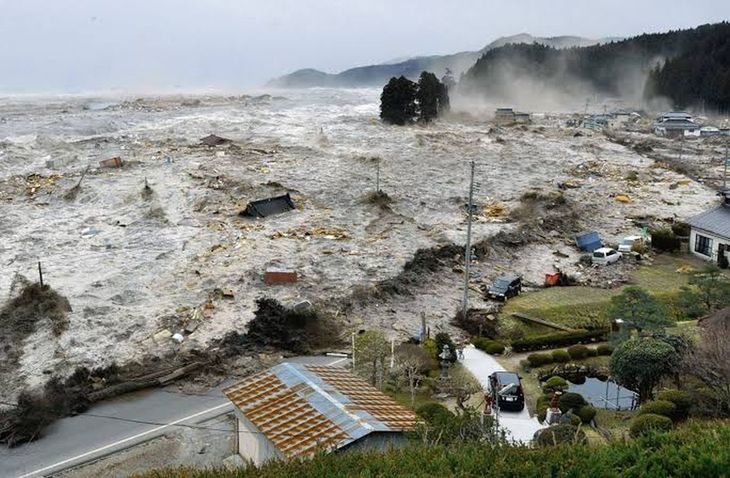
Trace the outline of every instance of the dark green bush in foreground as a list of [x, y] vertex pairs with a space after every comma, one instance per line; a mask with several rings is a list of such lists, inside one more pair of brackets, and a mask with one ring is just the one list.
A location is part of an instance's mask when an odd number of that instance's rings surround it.
[[672, 418], [676, 420], [681, 420], [687, 417], [692, 406], [692, 400], [689, 394], [686, 392], [678, 390], [667, 390], [660, 392], [657, 396], [657, 400], [663, 400], [671, 402], [676, 406], [674, 414]]
[[640, 408], [639, 415], [650, 414], [654, 414], [663, 416], [667, 417], [671, 419], [676, 415], [676, 406], [672, 402], [664, 400], [658, 400], [654, 401], [645, 402]]
[[629, 430], [632, 437], [637, 437], [655, 431], [666, 431], [671, 430], [673, 425], [671, 419], [661, 415], [647, 413], [638, 416], [633, 420]]
[[616, 477], [653, 478], [676, 477], [712, 477], [727, 476], [730, 465], [730, 423], [691, 422], [681, 429], [665, 433], [653, 433], [645, 437], [625, 442], [615, 442], [602, 446], [568, 444], [534, 449], [504, 446], [492, 447], [477, 443], [448, 447], [441, 446], [429, 447], [417, 443], [410, 447], [384, 452], [321, 454], [311, 460], [269, 463], [261, 468], [250, 467], [233, 471], [221, 469], [213, 470], [170, 469], [151, 472], [141, 476], [148, 478], [291, 478], [390, 477], [396, 476], [427, 477], [476, 477], [495, 478], [510, 477], [531, 478], [546, 477], [563, 478], [592, 477], [601, 478]]

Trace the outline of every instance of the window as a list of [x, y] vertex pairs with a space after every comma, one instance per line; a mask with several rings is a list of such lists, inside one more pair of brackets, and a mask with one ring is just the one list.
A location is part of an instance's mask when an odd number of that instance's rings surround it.
[[696, 234], [695, 239], [695, 249], [694, 247], [695, 252], [710, 257], [711, 255], [712, 240], [705, 236], [699, 235], [701, 234]]

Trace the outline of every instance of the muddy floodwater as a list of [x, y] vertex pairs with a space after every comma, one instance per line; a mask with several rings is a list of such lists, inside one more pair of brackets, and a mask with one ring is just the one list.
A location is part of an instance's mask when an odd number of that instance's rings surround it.
[[[45, 281], [70, 300], [69, 328], [57, 337], [40, 320], [34, 333], [17, 346], [24, 349], [17, 370], [4, 372], [10, 391], [41, 382], [52, 373], [66, 374], [77, 365], [97, 366], [174, 349], [202, 347], [229, 331], [243, 331], [253, 314], [256, 298], [268, 295], [288, 305], [341, 298], [354, 289], [395, 276], [419, 248], [464, 242], [469, 161], [476, 161], [475, 202], [481, 207], [474, 227], [475, 241], [517, 226], [508, 216], [528, 189], [555, 190], [560, 183], [586, 229], [595, 229], [612, 242], [637, 229], [629, 217], [680, 218], [700, 212], [715, 200], [711, 190], [591, 131], [576, 137], [560, 117], [538, 115], [531, 126], [497, 129], [488, 118], [457, 115], [428, 126], [389, 127], [378, 120], [378, 90], [321, 90], [277, 92], [275, 96], [108, 98], [0, 98], [0, 293], [5, 300], [17, 273], [35, 281], [38, 261], [42, 261]], [[448, 327], [461, 298], [461, 276], [449, 270], [444, 274], [425, 278], [405, 297], [365, 305], [343, 319], [358, 327], [380, 327], [390, 335], [408, 336], [416, 331], [423, 313], [435, 329]], [[544, 239], [512, 255], [477, 262], [475, 269], [485, 282], [510, 269], [537, 283], [555, 263], [569, 269], [579, 257], [569, 238], [548, 230]], [[289, 193], [297, 209], [257, 221], [237, 216], [249, 201]], [[268, 286], [261, 279], [266, 268], [292, 269], [298, 272], [297, 284]], [[392, 199], [386, 207], [365, 201], [376, 185], [378, 163], [381, 189]], [[199, 140], [212, 133], [231, 141], [217, 146], [199, 145]], [[100, 161], [120, 157], [121, 168], [100, 168]], [[615, 201], [616, 195], [629, 195], [630, 202]], [[170, 337], [177, 332], [185, 338], [181, 344]]]

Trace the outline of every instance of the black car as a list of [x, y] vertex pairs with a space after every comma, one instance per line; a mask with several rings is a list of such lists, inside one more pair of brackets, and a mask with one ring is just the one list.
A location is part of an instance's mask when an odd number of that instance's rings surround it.
[[513, 372], [502, 371], [492, 373], [489, 377], [490, 390], [493, 402], [501, 410], [522, 411], [524, 407], [524, 395], [519, 375]]
[[522, 286], [521, 278], [518, 276], [500, 276], [495, 281], [493, 285], [488, 289], [487, 294], [489, 298], [504, 301], [511, 297], [517, 296], [521, 292]]

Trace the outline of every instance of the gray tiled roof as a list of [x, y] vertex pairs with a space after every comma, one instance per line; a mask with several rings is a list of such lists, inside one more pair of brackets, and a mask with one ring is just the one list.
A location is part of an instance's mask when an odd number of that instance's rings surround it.
[[719, 206], [715, 208], [704, 212], [689, 219], [687, 222], [690, 226], [710, 232], [719, 236], [730, 238], [730, 208], [723, 206]]

